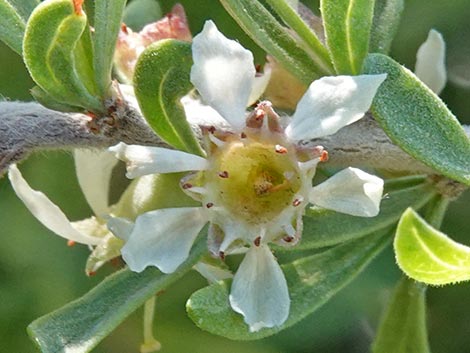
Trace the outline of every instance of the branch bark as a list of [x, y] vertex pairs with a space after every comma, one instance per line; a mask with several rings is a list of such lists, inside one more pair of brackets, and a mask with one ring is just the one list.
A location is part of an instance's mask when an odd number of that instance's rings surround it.
[[[0, 103], [0, 176], [5, 172], [10, 164], [19, 162], [24, 159], [32, 152], [40, 150], [48, 150], [80, 148], [106, 148], [121, 141], [130, 144], [165, 146], [164, 142], [156, 136], [136, 108], [124, 103], [116, 106], [112, 115], [104, 118], [95, 118], [79, 113], [62, 113], [48, 109], [35, 102], [26, 103], [5, 101]], [[329, 153], [329, 164], [333, 166], [356, 166], [388, 170], [394, 172], [417, 174], [434, 174], [433, 170], [410, 156], [393, 144], [369, 113], [368, 116], [330, 136], [306, 141], [300, 141], [299, 145], [306, 146], [323, 145]], [[191, 121], [193, 129], [199, 135], [199, 125], [214, 125], [214, 121], [208, 122], [201, 117], [199, 121]], [[219, 125], [215, 122], [216, 129], [227, 129], [226, 125]], [[466, 126], [466, 131], [470, 136], [470, 127]]]

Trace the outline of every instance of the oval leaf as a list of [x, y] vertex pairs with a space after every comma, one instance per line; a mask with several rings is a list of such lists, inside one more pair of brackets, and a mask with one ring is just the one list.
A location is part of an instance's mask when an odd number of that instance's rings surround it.
[[84, 12], [77, 13], [72, 2], [68, 0], [49, 0], [38, 6], [33, 12], [27, 24], [23, 46], [25, 63], [34, 81], [51, 97], [64, 104], [81, 107], [98, 112], [103, 108], [101, 102], [88, 91], [76, 69], [75, 56], [75, 49], [87, 25], [87, 20]]
[[330, 74], [329, 70], [319, 67], [312, 58], [302, 47], [300, 43], [293, 38], [288, 29], [277, 20], [269, 11], [265, 6], [258, 1], [248, 0], [220, 0], [220, 1], [229, 14], [233, 17], [244, 31], [264, 50], [275, 58], [284, 68], [290, 72], [305, 84], [309, 84], [315, 79], [324, 75]]
[[188, 93], [192, 86], [189, 79], [192, 62], [191, 44], [171, 39], [159, 41], [149, 46], [140, 56], [135, 69], [134, 80], [134, 87], [136, 96], [143, 114], [149, 124], [165, 142], [180, 150], [199, 155], [204, 155], [186, 119], [185, 113], [180, 101], [181, 97]]
[[441, 100], [410, 71], [388, 57], [380, 54], [370, 54], [365, 62], [365, 73], [372, 74], [387, 73], [388, 77], [379, 88], [372, 105], [372, 111], [375, 118], [381, 125], [391, 140], [412, 156], [448, 177], [470, 186], [470, 141], [458, 121]]
[[404, 0], [375, 0], [375, 4], [374, 15], [369, 46], [369, 52], [376, 53], [388, 54], [393, 40], [397, 32], [404, 6]]
[[374, 0], [322, 0], [320, 6], [325, 29], [326, 39], [333, 61], [334, 66], [338, 74], [360, 74], [363, 62], [368, 52], [369, 41], [374, 9]]
[[94, 32], [93, 41], [94, 53], [93, 60], [96, 80], [99, 90], [100, 97], [108, 97], [109, 90], [111, 86], [111, 74], [114, 52], [121, 23], [126, 0], [94, 0]]
[[429, 353], [430, 351], [427, 334], [426, 325], [425, 294], [426, 286], [405, 278], [398, 283], [388, 307], [379, 327], [377, 335], [372, 346], [372, 353]]
[[359, 274], [369, 263], [389, 242], [389, 234], [385, 235], [381, 232], [361, 239], [337, 246], [322, 253], [307, 257], [289, 264], [281, 265], [288, 282], [291, 304], [289, 318], [281, 327], [265, 329], [256, 332], [250, 333], [248, 326], [243, 322], [243, 317], [232, 310], [229, 303], [230, 281], [219, 282], [194, 293], [187, 302], [187, 311], [191, 319], [203, 330], [235, 340], [251, 340], [258, 339], [272, 335], [294, 324], [307, 316], [327, 302], [332, 296], [340, 290]]
[[386, 192], [380, 206], [380, 212], [378, 216], [370, 218], [358, 217], [320, 209], [313, 209], [307, 210], [306, 215], [303, 219], [304, 223], [304, 228], [301, 242], [295, 246], [291, 247], [279, 247], [278, 250], [295, 250], [316, 248], [335, 245], [350, 240], [356, 239], [392, 225], [397, 222], [402, 214], [410, 205], [416, 209], [423, 207], [435, 194], [433, 187], [429, 184], [425, 184], [403, 189]]
[[404, 213], [399, 222], [394, 243], [396, 258], [399, 267], [411, 278], [424, 283], [432, 285], [441, 285], [470, 280], [470, 248], [456, 242], [449, 238], [443, 233], [435, 229], [427, 223], [415, 212], [410, 207]]
[[154, 268], [150, 268], [141, 273], [134, 273], [127, 269], [122, 270], [110, 276], [82, 297], [58, 310], [38, 319], [29, 325], [28, 332], [31, 337], [39, 347], [42, 353], [56, 353], [60, 352], [87, 353], [94, 347], [127, 317], [147, 300], [155, 295], [159, 291], [166, 288], [180, 278], [192, 268], [207, 251], [205, 238], [201, 237], [195, 244], [189, 257], [179, 268], [176, 272], [169, 274], [163, 274]]

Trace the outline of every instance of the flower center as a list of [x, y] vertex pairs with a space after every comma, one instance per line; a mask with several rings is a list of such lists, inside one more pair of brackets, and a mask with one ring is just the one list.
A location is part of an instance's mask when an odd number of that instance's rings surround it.
[[236, 217], [249, 223], [257, 224], [267, 222], [275, 218], [283, 210], [292, 203], [294, 197], [301, 187], [301, 180], [294, 153], [290, 153], [287, 149], [271, 142], [267, 143], [263, 141], [247, 139], [243, 141], [238, 140], [225, 144], [222, 148], [215, 151], [212, 157], [212, 167], [207, 174], [207, 179], [216, 195], [218, 203], [222, 205]]

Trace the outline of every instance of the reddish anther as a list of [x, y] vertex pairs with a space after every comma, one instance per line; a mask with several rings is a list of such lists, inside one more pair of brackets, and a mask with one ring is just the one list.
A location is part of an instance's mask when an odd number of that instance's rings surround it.
[[243, 131], [240, 136], [241, 136], [242, 139], [246, 138], [247, 136]]
[[328, 152], [326, 151], [322, 151], [321, 155], [320, 156], [320, 160], [321, 162], [325, 162], [328, 161], [329, 157]]
[[254, 243], [255, 246], [259, 247], [261, 243], [261, 237], [257, 236], [259, 237], [255, 238]]
[[87, 275], [91, 277], [92, 276], [96, 275], [96, 271], [89, 271], [88, 270]]
[[295, 208], [296, 207], [300, 205], [301, 204], [301, 200], [297, 199], [295, 199], [292, 204]]
[[193, 187], [193, 185], [189, 183], [186, 183], [182, 185], [182, 188], [185, 189], [189, 189]]
[[211, 202], [210, 202], [206, 204], [206, 208], [210, 208], [214, 206], [215, 205]]
[[226, 171], [221, 171], [223, 172], [219, 172], [218, 175], [219, 177], [224, 178], [228, 178], [229, 176], [228, 172]]
[[82, 7], [84, 0], [73, 0], [74, 11], [77, 15], [81, 15], [83, 14]]
[[71, 247], [76, 245], [76, 242], [72, 240], [68, 240], [67, 242], [67, 246]]
[[219, 251], [219, 256], [221, 260], [224, 260], [225, 258], [225, 253], [223, 251]]
[[288, 243], [292, 242], [294, 238], [290, 236], [286, 236], [282, 238], [284, 239], [283, 240]]
[[275, 147], [275, 149], [276, 153], [283, 154], [287, 154], [288, 152], [287, 148], [286, 148], [283, 146], [277, 144]]

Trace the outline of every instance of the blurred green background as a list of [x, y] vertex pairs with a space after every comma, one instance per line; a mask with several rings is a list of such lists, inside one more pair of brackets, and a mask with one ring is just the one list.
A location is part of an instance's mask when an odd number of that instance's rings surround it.
[[[387, 249], [362, 275], [321, 309], [297, 325], [271, 338], [253, 342], [234, 342], [202, 332], [186, 317], [184, 306], [189, 294], [206, 283], [196, 273], [188, 275], [159, 298], [157, 305], [156, 337], [163, 343], [163, 353], [205, 353], [222, 351], [226, 353], [311, 353], [315, 352], [356, 353], [367, 352], [383, 309], [400, 272], [396, 266], [391, 249]], [[12, 191], [7, 178], [0, 179], [0, 234], [2, 241], [0, 249], [0, 352], [35, 352], [35, 347], [26, 334], [26, 326], [33, 320], [61, 306], [87, 292], [113, 270], [110, 265], [90, 279], [84, 275], [84, 266], [89, 250], [83, 246], [67, 247], [65, 241], [51, 233], [32, 217]], [[413, 70], [416, 50], [425, 39], [430, 28], [435, 28], [443, 34], [448, 46], [447, 58], [450, 81], [442, 95], [450, 108], [462, 122], [470, 123], [470, 0], [441, 1], [437, 0], [408, 0], [398, 35], [394, 43], [392, 57]], [[470, 284], [428, 290], [428, 317], [431, 346], [434, 353], [470, 352]], [[70, 152], [43, 152], [33, 155], [20, 166], [31, 186], [45, 192], [73, 220], [84, 218], [91, 214], [77, 184]], [[263, 60], [263, 54], [224, 11], [217, 0], [179, 1], [185, 6], [193, 33], [200, 32], [205, 19], [213, 19], [228, 37], [236, 38], [245, 46], [255, 51], [257, 60]], [[32, 100], [28, 91], [33, 85], [20, 58], [7, 47], [0, 45], [0, 95], [12, 100]], [[142, 337], [142, 310], [134, 314], [93, 351], [99, 353], [137, 353]], [[452, 205], [443, 227], [454, 239], [469, 244], [470, 225], [466, 217], [470, 216], [470, 195], [468, 192]], [[162, 0], [163, 12], [167, 12], [176, 1]], [[309, 1], [308, 6], [317, 11], [319, 2]]]

